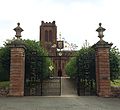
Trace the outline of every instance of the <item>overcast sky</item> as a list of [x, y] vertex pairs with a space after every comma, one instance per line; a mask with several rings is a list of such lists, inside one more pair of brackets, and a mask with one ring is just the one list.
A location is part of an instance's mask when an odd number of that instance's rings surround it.
[[98, 35], [99, 34], [95, 31], [98, 27], [99, 22], [103, 23], [102, 24], [102, 27], [106, 28], [106, 30], [103, 35], [105, 35], [104, 40], [110, 43], [112, 42], [115, 45], [120, 48], [120, 42], [119, 38], [120, 34], [120, 28], [119, 30], [120, 24], [120, 0], [0, 0], [0, 45], [1, 47], [6, 39], [11, 39], [15, 36], [15, 32], [12, 30], [17, 26], [17, 22], [21, 22], [21, 26], [24, 30], [24, 32], [22, 32], [22, 38], [24, 39], [28, 39], [39, 40], [39, 26], [41, 25], [41, 21], [49, 22], [56, 21], [58, 36], [60, 31], [61, 32], [63, 37], [70, 43], [78, 44], [79, 48], [80, 48], [87, 39], [91, 46], [99, 40]]

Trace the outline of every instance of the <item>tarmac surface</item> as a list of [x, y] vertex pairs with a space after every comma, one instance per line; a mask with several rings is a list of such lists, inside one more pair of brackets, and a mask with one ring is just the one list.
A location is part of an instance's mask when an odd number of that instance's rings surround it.
[[44, 96], [36, 96], [14, 97], [0, 97], [0, 110], [120, 110], [120, 98], [103, 98], [95, 96], [70, 96], [64, 95], [66, 96]]

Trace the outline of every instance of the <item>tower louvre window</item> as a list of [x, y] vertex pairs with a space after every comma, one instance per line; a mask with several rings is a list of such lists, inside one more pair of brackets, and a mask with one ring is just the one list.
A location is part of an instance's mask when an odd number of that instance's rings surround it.
[[45, 41], [48, 41], [48, 31], [46, 29], [45, 34]]
[[51, 43], [53, 39], [52, 36], [52, 31], [50, 29], [49, 34], [49, 40]]

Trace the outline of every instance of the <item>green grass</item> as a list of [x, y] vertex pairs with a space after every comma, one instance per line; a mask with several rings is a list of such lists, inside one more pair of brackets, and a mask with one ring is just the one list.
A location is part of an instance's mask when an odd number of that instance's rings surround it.
[[114, 80], [114, 82], [111, 81], [111, 86], [120, 86], [120, 80]]
[[9, 86], [9, 81], [4, 81], [0, 82], [0, 88], [10, 87]]

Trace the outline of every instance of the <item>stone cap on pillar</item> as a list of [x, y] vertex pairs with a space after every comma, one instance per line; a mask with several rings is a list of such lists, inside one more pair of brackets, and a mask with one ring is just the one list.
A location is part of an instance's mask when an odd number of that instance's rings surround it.
[[91, 47], [96, 48], [112, 48], [110, 47], [114, 44], [113, 43], [109, 43], [103, 40], [101, 40], [99, 41]]
[[8, 44], [10, 48], [22, 48], [26, 49], [25, 45], [23, 41], [24, 40], [20, 40], [16, 39], [14, 40], [9, 44]]

